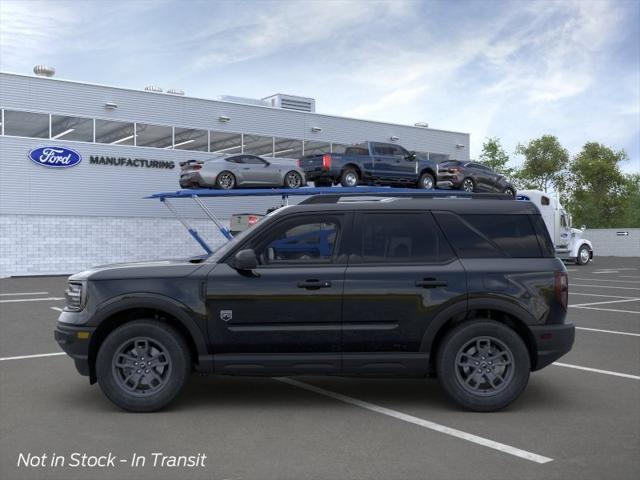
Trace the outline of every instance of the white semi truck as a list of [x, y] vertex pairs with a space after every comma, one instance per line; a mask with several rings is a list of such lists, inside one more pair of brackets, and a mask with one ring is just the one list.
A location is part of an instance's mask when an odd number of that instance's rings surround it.
[[563, 207], [557, 199], [552, 196], [541, 191], [531, 190], [518, 191], [517, 200], [527, 200], [533, 202], [539, 209], [546, 225], [555, 248], [556, 256], [564, 260], [569, 260], [573, 261], [578, 265], [585, 265], [591, 261], [594, 255], [592, 243], [584, 237], [585, 229], [584, 225], [580, 229], [572, 228], [572, 220], [570, 215]]

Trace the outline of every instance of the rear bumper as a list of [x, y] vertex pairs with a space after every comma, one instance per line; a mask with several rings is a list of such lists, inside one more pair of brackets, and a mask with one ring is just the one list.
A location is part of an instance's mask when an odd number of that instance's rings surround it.
[[575, 337], [575, 326], [572, 322], [567, 324], [553, 325], [531, 326], [530, 329], [534, 336], [537, 352], [535, 365], [533, 365], [532, 371], [541, 369], [552, 363], [570, 351], [573, 345]]
[[82, 326], [78, 326], [58, 323], [54, 331], [54, 338], [61, 348], [66, 353], [74, 360], [76, 368], [81, 375], [86, 376], [90, 376], [89, 357], [89, 348], [90, 340], [96, 328]]
[[196, 186], [209, 186], [200, 173], [187, 173], [181, 175], [179, 182], [181, 188], [190, 188]]
[[437, 186], [441, 188], [459, 188], [461, 185], [463, 179], [454, 174], [444, 174], [440, 173], [438, 176]]

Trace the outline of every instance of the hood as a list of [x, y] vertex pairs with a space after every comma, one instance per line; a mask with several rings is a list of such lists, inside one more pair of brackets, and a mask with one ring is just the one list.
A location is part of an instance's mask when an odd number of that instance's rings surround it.
[[189, 258], [177, 259], [159, 260], [124, 263], [113, 264], [93, 267], [91, 269], [77, 273], [69, 277], [69, 281], [104, 280], [144, 278], [150, 277], [159, 278], [175, 278], [184, 277], [189, 275], [202, 267], [203, 262], [208, 256], [198, 256]]

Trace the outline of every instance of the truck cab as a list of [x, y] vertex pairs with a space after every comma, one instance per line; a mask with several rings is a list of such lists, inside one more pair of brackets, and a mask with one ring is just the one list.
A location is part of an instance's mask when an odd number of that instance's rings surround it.
[[584, 237], [586, 228], [584, 225], [579, 229], [572, 227], [572, 220], [571, 216], [560, 203], [558, 199], [544, 192], [535, 190], [525, 190], [518, 193], [517, 200], [529, 200], [536, 205], [540, 211], [554, 245], [556, 256], [564, 260], [574, 261], [577, 265], [584, 265], [593, 260], [593, 247], [591, 242]]

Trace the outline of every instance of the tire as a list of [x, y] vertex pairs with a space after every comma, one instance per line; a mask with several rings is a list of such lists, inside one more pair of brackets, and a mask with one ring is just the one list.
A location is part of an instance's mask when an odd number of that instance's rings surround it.
[[286, 188], [295, 189], [300, 188], [303, 184], [303, 179], [301, 175], [296, 171], [290, 171], [285, 174], [284, 179], [284, 187]]
[[[191, 370], [191, 360], [188, 347], [184, 338], [175, 328], [158, 320], [140, 319], [125, 324], [117, 328], [106, 337], [99, 349], [96, 361], [96, 373], [98, 382], [102, 390], [109, 400], [122, 409], [133, 412], [150, 412], [164, 408], [177, 396], [184, 386]], [[140, 363], [163, 363], [152, 368], [136, 370]]]
[[464, 179], [463, 178], [460, 189], [466, 192], [475, 192], [476, 188], [475, 182], [474, 182], [472, 178], [468, 177]]
[[512, 196], [510, 197], [515, 197], [515, 191], [511, 188], [509, 187], [505, 189], [503, 193]]
[[588, 264], [590, 260], [590, 251], [589, 247], [585, 244], [582, 244], [578, 251], [578, 254], [576, 258], [576, 264], [581, 266], [584, 265]]
[[429, 173], [423, 173], [420, 177], [419, 182], [418, 180], [417, 188], [422, 189], [427, 189], [427, 190], [436, 188], [435, 187], [435, 180], [433, 175]]
[[[518, 398], [528, 383], [531, 365], [528, 350], [522, 339], [514, 330], [496, 321], [484, 319], [475, 319], [461, 324], [449, 332], [444, 338], [437, 353], [436, 367], [439, 380], [444, 390], [451, 399], [467, 410], [482, 412], [496, 411], [506, 407]], [[495, 365], [496, 359], [510, 360], [510, 365]], [[487, 346], [492, 354], [482, 354]], [[483, 371], [483, 363], [485, 372], [478, 372], [478, 368]], [[497, 351], [503, 351], [496, 358]]]
[[216, 178], [216, 188], [228, 190], [234, 188], [236, 184], [236, 178], [231, 172], [227, 171], [222, 171]]
[[352, 168], [346, 168], [342, 173], [340, 178], [340, 182], [343, 187], [356, 187], [359, 182], [359, 176], [356, 170]]

